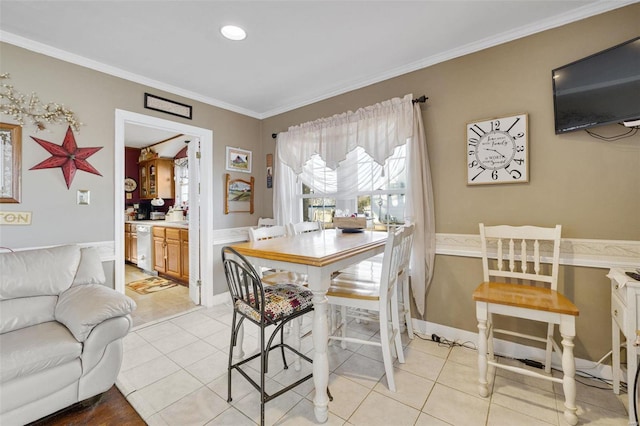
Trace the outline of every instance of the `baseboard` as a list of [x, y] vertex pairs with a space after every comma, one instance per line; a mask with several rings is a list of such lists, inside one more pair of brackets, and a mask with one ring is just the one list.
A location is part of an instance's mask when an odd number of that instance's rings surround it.
[[[477, 346], [477, 333], [467, 331], [413, 318], [413, 323], [414, 331], [425, 336], [437, 335], [448, 340], [460, 343], [469, 342], [475, 347]], [[545, 357], [545, 350], [499, 339], [494, 339], [494, 350], [497, 355], [520, 359], [529, 359], [543, 361]], [[598, 364], [594, 361], [579, 358], [575, 358], [577, 372], [583, 372], [604, 380], [611, 381], [613, 376], [613, 371], [610, 365]], [[552, 367], [561, 370], [561, 358], [554, 352], [552, 360]], [[621, 377], [621, 381], [626, 382], [626, 377]]]

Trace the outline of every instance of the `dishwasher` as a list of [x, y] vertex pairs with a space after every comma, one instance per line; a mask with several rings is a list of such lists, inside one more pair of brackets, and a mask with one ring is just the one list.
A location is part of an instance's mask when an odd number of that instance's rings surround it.
[[137, 266], [148, 273], [155, 274], [153, 270], [152, 241], [152, 226], [148, 225], [136, 225], [137, 237]]

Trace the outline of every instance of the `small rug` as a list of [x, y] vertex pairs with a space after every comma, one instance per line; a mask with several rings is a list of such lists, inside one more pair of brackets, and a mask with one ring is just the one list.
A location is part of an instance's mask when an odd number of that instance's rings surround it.
[[136, 281], [126, 284], [130, 289], [140, 294], [148, 294], [153, 293], [174, 287], [178, 285], [177, 283], [167, 279], [160, 277], [150, 277], [145, 279]]

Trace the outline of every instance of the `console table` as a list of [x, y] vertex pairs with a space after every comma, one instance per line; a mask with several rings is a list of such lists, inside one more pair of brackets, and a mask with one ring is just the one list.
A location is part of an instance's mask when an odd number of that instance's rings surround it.
[[627, 383], [629, 407], [629, 425], [636, 425], [633, 407], [635, 392], [633, 385], [638, 362], [637, 357], [640, 352], [636, 342], [640, 337], [640, 294], [640, 282], [633, 279], [625, 274], [625, 269], [619, 268], [612, 268], [607, 276], [611, 281], [612, 346], [613, 392], [619, 395], [620, 385], [620, 379], [622, 372], [620, 365], [620, 332], [622, 331], [626, 339], [627, 355]]

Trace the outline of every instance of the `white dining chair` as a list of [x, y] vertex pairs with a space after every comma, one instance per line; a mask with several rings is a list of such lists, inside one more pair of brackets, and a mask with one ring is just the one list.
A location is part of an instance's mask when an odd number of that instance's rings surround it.
[[[407, 334], [410, 339], [414, 339], [413, 324], [411, 310], [410, 266], [411, 255], [414, 235], [412, 231], [403, 241], [402, 255], [400, 264], [398, 265], [399, 283], [398, 288], [399, 296], [398, 300], [401, 325], [403, 321], [407, 330]], [[343, 270], [340, 272], [351, 274], [355, 274], [365, 279], [370, 276], [374, 281], [378, 281], [381, 273], [383, 260], [383, 255], [378, 255], [366, 260], [362, 261]]]
[[273, 218], [264, 218], [260, 217], [258, 220], [258, 227], [269, 227], [277, 225], [276, 220]]
[[[565, 397], [564, 419], [571, 425], [577, 424], [576, 407], [575, 362], [573, 354], [573, 340], [575, 336], [575, 319], [579, 312], [578, 308], [562, 294], [557, 291], [561, 232], [561, 225], [550, 228], [531, 226], [486, 226], [479, 224], [483, 271], [483, 281], [473, 293], [473, 299], [476, 303], [476, 311], [479, 333], [478, 346], [479, 392], [484, 398], [490, 394], [487, 377], [488, 365], [524, 375], [562, 383]], [[512, 336], [545, 344], [544, 373], [522, 367], [500, 363], [495, 360], [493, 339], [495, 334]], [[546, 324], [539, 336], [512, 329], [495, 327], [494, 315], [529, 320]], [[561, 355], [563, 378], [554, 377], [550, 374], [553, 349]], [[556, 324], [562, 337], [562, 349], [553, 339]]]
[[[407, 247], [403, 243], [413, 235], [414, 225], [405, 226], [390, 232], [386, 244], [381, 269], [375, 267], [367, 271], [361, 268], [360, 272], [342, 272], [332, 279], [330, 287], [327, 293], [328, 302], [332, 305], [341, 306], [341, 313], [340, 324], [328, 339], [341, 341], [344, 348], [348, 342], [381, 347], [387, 380], [388, 389], [395, 393], [396, 389], [393, 371], [393, 353], [400, 363], [404, 363], [404, 357], [400, 333], [400, 326], [398, 308], [398, 294], [397, 287], [400, 281], [399, 268], [402, 263], [403, 251]], [[370, 312], [376, 313], [380, 329], [380, 341], [364, 340], [348, 336], [348, 328], [349, 318], [356, 318], [371, 320]]]
[[278, 238], [287, 236], [287, 229], [285, 226], [277, 225], [269, 226], [255, 228], [249, 228], [249, 241], [258, 241], [267, 239]]
[[321, 222], [317, 221], [312, 222], [307, 222], [291, 223], [288, 225], [289, 235], [296, 235], [304, 233], [321, 231], [323, 228]]

